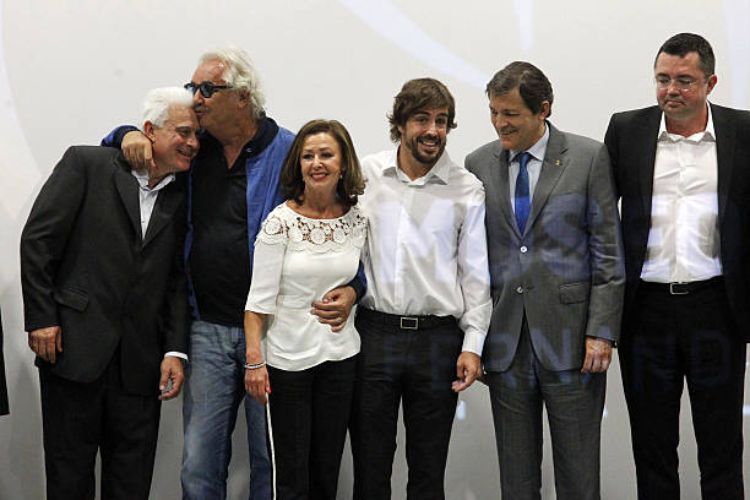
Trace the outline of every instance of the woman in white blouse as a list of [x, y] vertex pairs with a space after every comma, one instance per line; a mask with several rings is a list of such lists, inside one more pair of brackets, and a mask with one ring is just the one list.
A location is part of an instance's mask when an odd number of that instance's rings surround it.
[[[334, 332], [310, 313], [312, 301], [320, 300], [327, 291], [350, 282], [357, 272], [366, 236], [367, 220], [356, 206], [357, 196], [363, 192], [364, 182], [351, 138], [345, 128], [337, 121], [314, 120], [303, 126], [292, 145], [281, 172], [281, 185], [287, 200], [270, 213], [256, 239], [252, 281], [247, 301], [245, 317], [246, 354], [245, 387], [252, 396], [269, 407], [273, 458], [276, 471], [276, 498], [283, 500], [292, 498], [335, 499], [339, 471], [349, 416], [355, 376], [355, 359], [360, 347], [360, 338], [354, 326], [354, 310], [340, 331]], [[265, 357], [260, 341], [265, 330]]]

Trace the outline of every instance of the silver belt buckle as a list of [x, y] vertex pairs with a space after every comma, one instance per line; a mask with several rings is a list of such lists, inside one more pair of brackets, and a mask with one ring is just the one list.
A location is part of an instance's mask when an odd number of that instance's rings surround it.
[[669, 283], [669, 291], [670, 295], [688, 295], [689, 291], [685, 289], [680, 290], [680, 289], [675, 287], [675, 285], [678, 287], [683, 285], [687, 285], [687, 283], [685, 282], [671, 282], [673, 283]]
[[414, 317], [400, 317], [400, 328], [410, 330], [417, 330], [419, 322], [418, 318]]

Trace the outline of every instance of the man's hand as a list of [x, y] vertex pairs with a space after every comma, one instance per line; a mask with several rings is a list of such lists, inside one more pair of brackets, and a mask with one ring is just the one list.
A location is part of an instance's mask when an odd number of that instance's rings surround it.
[[266, 366], [254, 369], [245, 369], [245, 375], [244, 380], [246, 392], [263, 405], [267, 404], [267, 394], [271, 394], [271, 388], [269, 380], [268, 373]]
[[353, 287], [347, 285], [336, 288], [326, 293], [320, 301], [313, 302], [311, 312], [318, 317], [319, 322], [330, 325], [333, 332], [339, 332], [345, 325], [352, 308], [356, 300], [356, 293]]
[[586, 337], [586, 353], [581, 373], [592, 373], [605, 372], [608, 368], [610, 364], [612, 355], [612, 343], [610, 340], [593, 337]]
[[161, 393], [159, 397], [160, 400], [168, 400], [174, 398], [179, 394], [185, 378], [182, 359], [175, 356], [167, 356], [162, 360], [161, 367], [161, 378], [159, 384], [159, 389]]
[[469, 351], [463, 351], [459, 357], [456, 366], [457, 380], [452, 383], [452, 390], [455, 392], [460, 392], [470, 387], [481, 373], [481, 359], [479, 355]]
[[153, 160], [152, 143], [141, 131], [130, 131], [122, 138], [121, 149], [125, 158], [134, 170], [145, 170], [151, 173], [156, 167], [155, 163]]
[[56, 360], [57, 353], [62, 352], [62, 338], [61, 329], [58, 325], [34, 330], [28, 333], [28, 343], [33, 352], [39, 357], [44, 360], [54, 364]]

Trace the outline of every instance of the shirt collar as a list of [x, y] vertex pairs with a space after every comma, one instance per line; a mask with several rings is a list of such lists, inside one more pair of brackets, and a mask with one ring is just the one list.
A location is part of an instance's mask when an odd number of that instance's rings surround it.
[[171, 173], [163, 177], [154, 187], [150, 188], [148, 187], [149, 177], [148, 172], [144, 170], [142, 171], [138, 171], [132, 168], [131, 173], [135, 178], [138, 182], [140, 189], [144, 191], [150, 192], [154, 192], [158, 191], [162, 189], [175, 180], [175, 174]]
[[[243, 151], [250, 157], [256, 156], [263, 152], [274, 139], [279, 131], [279, 126], [272, 118], [268, 117], [264, 114], [258, 121], [258, 129], [252, 139], [245, 144]], [[204, 129], [202, 129], [200, 135], [201, 143], [201, 147], [207, 146], [220, 150], [222, 146], [219, 141]]]
[[[547, 145], [549, 140], [549, 127], [545, 121], [545, 131], [542, 137], [534, 144], [529, 148], [526, 151], [535, 159], [542, 162], [545, 156], [546, 150]], [[510, 156], [509, 154], [510, 161], [515, 160], [516, 156], [523, 151], [517, 150], [510, 150]]]
[[408, 182], [417, 182], [421, 184], [425, 184], [434, 178], [439, 182], [443, 184], [447, 184], [450, 176], [450, 166], [452, 162], [446, 150], [444, 150], [437, 162], [424, 176], [417, 179], [412, 180], [397, 168], [398, 147], [390, 152], [387, 163], [386, 161], [382, 168], [382, 175], [401, 175]]
[[666, 141], [677, 142], [681, 140], [686, 140], [697, 143], [705, 140], [706, 141], [715, 142], [715, 131], [712, 116], [711, 106], [707, 102], [708, 117], [705, 130], [695, 133], [688, 137], [684, 137], [677, 134], [671, 134], [667, 131], [665, 115], [662, 113], [658, 135], [658, 141]]

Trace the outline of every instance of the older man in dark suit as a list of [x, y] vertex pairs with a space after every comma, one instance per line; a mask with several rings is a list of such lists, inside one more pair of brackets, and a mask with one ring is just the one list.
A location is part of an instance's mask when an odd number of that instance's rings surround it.
[[623, 331], [620, 352], [624, 387], [630, 415], [639, 499], [679, 499], [678, 455], [680, 398], [687, 379], [701, 474], [702, 499], [744, 499], [742, 471], [742, 417], [746, 342], [750, 337], [750, 175], [750, 113], [710, 104], [706, 101], [717, 82], [711, 45], [700, 35], [684, 33], [669, 38], [658, 51], [654, 66], [657, 106], [615, 114], [610, 121], [605, 140], [611, 156], [617, 188], [621, 200], [627, 281]]
[[68, 149], [37, 197], [21, 238], [21, 272], [29, 345], [37, 356], [41, 386], [47, 493], [49, 499], [94, 499], [94, 467], [97, 451], [102, 452], [102, 498], [148, 499], [159, 424], [160, 400], [177, 396], [184, 378], [181, 358], [187, 350], [187, 293], [180, 260], [184, 235], [184, 185], [172, 172], [187, 170], [197, 150], [197, 120], [192, 109], [192, 94], [180, 88], [154, 89], [145, 99], [143, 131], [153, 144], [156, 167], [149, 173], [132, 172], [120, 153], [110, 148], [77, 146]]
[[6, 415], [10, 413], [7, 391], [4, 359], [3, 352], [3, 335], [2, 320], [0, 316], [0, 415]]
[[487, 85], [491, 118], [500, 139], [484, 145], [466, 157], [466, 167], [484, 182], [486, 193], [486, 223], [493, 304], [492, 320], [484, 349], [483, 361], [490, 392], [499, 458], [503, 499], [540, 499], [542, 448], [542, 407], [546, 405], [552, 441], [557, 499], [592, 500], [600, 498], [600, 429], [612, 344], [618, 339], [624, 280], [618, 219], [607, 152], [603, 144], [587, 138], [560, 131], [549, 122], [553, 97], [551, 83], [537, 67], [525, 62], [513, 62], [497, 73]]

